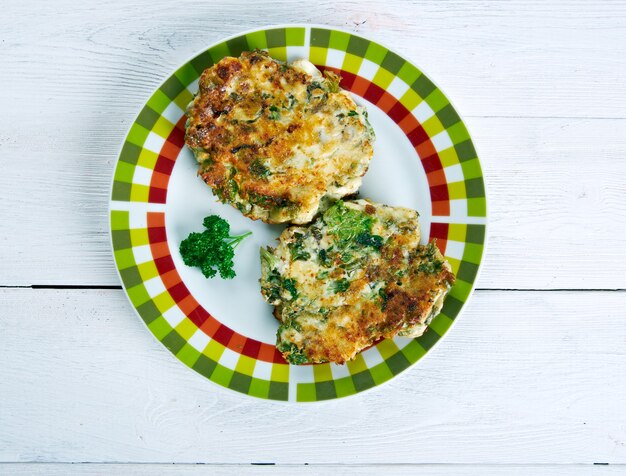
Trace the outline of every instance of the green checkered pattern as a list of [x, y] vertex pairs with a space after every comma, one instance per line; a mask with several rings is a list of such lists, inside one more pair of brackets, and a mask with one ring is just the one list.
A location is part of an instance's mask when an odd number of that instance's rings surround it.
[[349, 376], [338, 378], [333, 378], [332, 370], [333, 364], [318, 364], [313, 367], [314, 382], [308, 383], [298, 383], [297, 388], [297, 400], [303, 402], [333, 399], [351, 395], [368, 389], [383, 383], [404, 370], [423, 356], [432, 344], [422, 343], [418, 340], [412, 340], [397, 338], [393, 340], [384, 340], [377, 344], [375, 348], [370, 349], [365, 352], [379, 352], [381, 362], [370, 367], [366, 362], [363, 354], [358, 354], [355, 359], [346, 364]]
[[[457, 277], [457, 282], [447, 297], [441, 314], [434, 319], [426, 333], [418, 339], [398, 338], [381, 342], [341, 368], [330, 364], [313, 365], [310, 372], [292, 372], [289, 365], [263, 362], [234, 352], [206, 336], [188, 317], [172, 318], [178, 307], [164, 286], [154, 285], [161, 280], [153, 260], [136, 262], [137, 248], [149, 244], [147, 227], [131, 227], [130, 214], [147, 212], [140, 206], [148, 201], [150, 173], [154, 170], [160, 152], [195, 93], [197, 80], [202, 72], [225, 56], [238, 56], [243, 50], [266, 49], [275, 59], [286, 60], [292, 47], [308, 47], [309, 59], [315, 64], [335, 67], [362, 77], [386, 90], [404, 90], [397, 101], [421, 119], [420, 124], [430, 137], [445, 137], [444, 146], [437, 150], [443, 172], [455, 170], [457, 180], [447, 182], [450, 202], [466, 202], [467, 217], [486, 217], [485, 191], [480, 164], [468, 132], [455, 110], [440, 90], [419, 70], [396, 54], [373, 42], [345, 32], [320, 28], [288, 27], [251, 32], [214, 45], [181, 67], [152, 95], [132, 126], [126, 139], [116, 168], [112, 193], [111, 229], [115, 259], [123, 284], [134, 307], [151, 331], [179, 360], [214, 382], [231, 389], [260, 398], [306, 402], [332, 399], [352, 395], [385, 382], [419, 360], [449, 328], [470, 295], [482, 257], [485, 238], [485, 224], [463, 224], [464, 217], [451, 214], [447, 240], [455, 245], [456, 255], [447, 256]], [[138, 202], [118, 209], [115, 202]], [[342, 59], [340, 64], [329, 64], [329, 56]], [[296, 393], [290, 395], [290, 379]]]
[[187, 106], [195, 94], [195, 83], [204, 70], [226, 56], [238, 56], [244, 51], [256, 49], [265, 49], [276, 59], [287, 60], [288, 46], [303, 46], [305, 39], [305, 28], [277, 28], [249, 33], [223, 42], [211, 47], [181, 67], [161, 85], [148, 101], [132, 125], [124, 143], [115, 172], [112, 194], [112, 200], [121, 201], [148, 202], [149, 186], [134, 179], [137, 165], [149, 170], [154, 169], [160, 150], [153, 145], [160, 145], [172, 132], [177, 121], [182, 118]]
[[366, 352], [378, 352], [383, 361], [368, 368], [362, 354], [357, 355], [356, 359], [346, 364], [350, 375], [342, 378], [333, 378], [331, 364], [316, 365], [314, 369], [314, 382], [297, 384], [297, 401], [313, 401], [337, 398], [357, 393], [385, 382], [419, 360], [445, 333], [450, 327], [471, 293], [482, 257], [485, 237], [485, 225], [450, 224], [448, 238], [464, 245], [462, 260], [446, 256], [457, 278], [456, 282], [447, 296], [440, 314], [435, 317], [424, 334], [418, 338], [411, 340], [400, 338], [382, 341]]
[[[202, 348], [197, 348], [193, 345], [195, 333], [204, 334], [192, 321], [185, 317], [173, 327], [163, 315], [175, 308], [176, 303], [163, 286], [162, 292], [148, 291], [145, 282], [154, 279], [160, 279], [154, 261], [150, 260], [138, 264], [133, 249], [148, 244], [148, 228], [131, 228], [129, 217], [131, 213], [141, 214], [146, 212], [139, 210], [131, 212], [118, 210], [111, 210], [110, 223], [116, 264], [129, 299], [146, 325], [158, 340], [182, 362], [216, 383], [239, 392], [266, 399], [287, 400], [288, 392], [289, 366], [284, 364], [262, 362], [240, 354], [234, 368], [229, 368], [219, 363], [226, 348], [217, 341], [201, 336]], [[256, 366], [266, 366], [270, 379], [254, 378], [254, 373]]]
[[[219, 385], [250, 395], [265, 399], [288, 400], [289, 365], [263, 362], [239, 354], [235, 367], [219, 364], [225, 352], [232, 352], [216, 341], [205, 337], [193, 339], [197, 333], [204, 333], [186, 316], [173, 327], [163, 315], [177, 306], [164, 286], [162, 292], [149, 291], [144, 282], [160, 278], [153, 260], [137, 264], [133, 248], [148, 245], [148, 228], [131, 228], [129, 221], [130, 213], [146, 214], [146, 210], [141, 208], [131, 212], [115, 209], [115, 201], [144, 203], [148, 201], [149, 185], [136, 179], [137, 166], [151, 172], [155, 167], [160, 151], [157, 146], [162, 145], [172, 132], [195, 93], [195, 83], [203, 71], [225, 56], [237, 56], [243, 51], [257, 48], [268, 50], [274, 58], [286, 60], [288, 46], [304, 46], [305, 28], [278, 28], [254, 32], [234, 38], [213, 46], [180, 68], [157, 89], [135, 120], [126, 138], [116, 167], [112, 189], [110, 222], [115, 261], [130, 301], [152, 333], [182, 362]], [[268, 378], [253, 377], [262, 365]], [[197, 349], [192, 342], [207, 342]]]
[[[421, 106], [425, 111], [431, 111], [421, 125], [431, 139], [442, 132], [450, 138], [451, 146], [437, 151], [444, 168], [460, 164], [463, 172], [464, 181], [448, 183], [448, 189], [451, 200], [467, 200], [468, 217], [486, 217], [486, 199], [481, 167], [468, 131], [458, 114], [443, 93], [416, 67], [393, 52], [376, 43], [346, 32], [312, 27], [310, 38], [310, 59], [314, 64], [332, 66], [365, 78], [383, 89], [387, 89], [394, 80], [404, 82], [406, 91], [401, 97], [396, 98], [409, 112]], [[343, 61], [339, 64], [328, 64], [329, 50], [333, 50], [334, 58], [343, 56]], [[377, 66], [374, 71], [363, 67], [365, 59]]]

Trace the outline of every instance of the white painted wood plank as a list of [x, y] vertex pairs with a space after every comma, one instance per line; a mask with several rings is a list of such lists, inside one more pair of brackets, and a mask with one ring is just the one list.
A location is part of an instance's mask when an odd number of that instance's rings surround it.
[[[316, 1], [313, 9], [290, 0], [273, 4], [232, 1], [212, 3], [189, 2], [173, 13], [171, 1], [89, 3], [65, 1], [51, 3], [24, 1], [4, 5], [0, 23], [0, 107], [0, 157], [4, 169], [0, 177], [0, 284], [118, 284], [109, 254], [105, 211], [110, 176], [116, 153], [126, 128], [152, 89], [193, 53], [223, 36], [268, 23], [311, 21], [347, 27], [383, 42], [424, 68], [466, 116], [482, 156], [489, 187], [492, 221], [489, 254], [479, 286], [513, 288], [625, 288], [626, 158], [626, 4], [622, 2], [342, 2]], [[624, 294], [479, 293], [467, 315], [432, 357], [384, 388], [351, 400], [307, 409], [296, 415], [282, 407], [225, 393], [181, 366], [144, 331], [119, 292], [1, 291], [0, 312], [0, 461], [263, 461], [267, 455], [277, 462], [376, 462], [389, 455], [394, 461], [511, 462], [625, 462]], [[623, 468], [582, 466], [496, 467], [418, 466], [420, 474], [599, 474], [623, 472]], [[163, 467], [155, 472], [204, 470], [204, 466]], [[0, 473], [28, 472], [28, 466], [1, 465]], [[68, 470], [90, 473], [95, 466], [70, 466]], [[143, 474], [144, 466], [123, 466], [132, 474]], [[45, 467], [43, 473], [65, 474], [65, 468]], [[239, 467], [215, 470], [220, 474], [240, 474]], [[263, 474], [268, 468], [244, 467], [251, 474]], [[378, 467], [364, 467], [359, 473], [374, 474]], [[352, 474], [351, 470], [329, 467], [338, 474]], [[105, 465], [92, 474], [107, 473]]]
[[[626, 275], [623, 271], [626, 253], [626, 120], [469, 118], [468, 122], [480, 151], [487, 183], [490, 219], [487, 258], [477, 286], [486, 288], [626, 288]], [[110, 143], [100, 142], [89, 150], [95, 156], [80, 152], [81, 126], [72, 119], [69, 124], [62, 122], [56, 124], [70, 139], [40, 156], [24, 150], [24, 144], [7, 145], [3, 159], [5, 168], [0, 180], [3, 198], [0, 202], [1, 271], [0, 285], [66, 284], [119, 285], [113, 265], [108, 234], [107, 203], [114, 158], [122, 136], [91, 130], [89, 136], [106, 135]], [[38, 174], [31, 173], [35, 163]]]
[[[400, 0], [376, 1], [284, 0], [272, 3], [225, 0], [218, 2], [189, 2], [173, 11], [171, 3], [165, 0], [127, 2], [119, 0], [103, 3], [66, 0], [51, 3], [32, 0], [8, 3], [1, 21], [3, 66], [0, 78], [18, 78], [0, 94], [9, 103], [4, 107], [5, 116], [15, 119], [14, 113], [24, 114], [24, 100], [43, 99], [35, 104], [72, 104], [80, 108], [106, 105], [116, 111], [137, 108], [150, 91], [186, 59], [209, 44], [234, 33], [267, 24], [307, 22], [349, 28], [388, 45], [423, 68], [448, 93], [465, 115], [545, 117], [626, 117], [626, 4], [622, 1], [588, 2], [578, 0], [556, 1], [501, 1], [409, 2]], [[107, 110], [100, 117], [106, 120]]]
[[33, 1], [11, 3], [0, 20], [3, 41], [0, 45], [0, 103], [5, 113], [0, 118], [0, 154], [3, 163], [0, 235], [1, 285], [60, 284], [118, 285], [109, 250], [106, 217], [106, 204], [112, 168], [126, 129], [153, 88], [193, 53], [221, 37], [264, 23], [310, 21], [351, 28], [384, 42], [424, 67], [452, 98], [467, 119], [483, 160], [489, 187], [491, 234], [488, 260], [479, 286], [490, 288], [626, 288], [626, 274], [619, 271], [626, 257], [626, 182], [626, 120], [544, 119], [484, 119], [471, 116], [517, 116], [626, 117], [626, 54], [626, 4], [619, 2], [477, 2], [317, 2], [312, 10], [287, 0], [268, 9], [263, 3], [244, 6], [238, 1], [190, 4], [172, 14], [171, 4], [162, 0], [143, 2], [86, 3], [66, 1], [49, 4]]
[[353, 398], [298, 407], [253, 399], [221, 389], [180, 364], [150, 334], [134, 314], [121, 291], [0, 290], [0, 462], [61, 462], [312, 463], [480, 463], [485, 464], [626, 463], [626, 421], [623, 414], [626, 397], [626, 292], [478, 292], [455, 327], [429, 356], [388, 384]]
[[487, 186], [489, 223], [485, 265], [477, 286], [488, 288], [562, 289], [626, 288], [626, 275], [623, 271], [626, 255], [626, 142], [618, 144], [617, 136], [626, 137], [626, 121], [562, 120], [519, 120], [501, 121], [470, 118], [468, 122], [476, 137]]
[[282, 465], [263, 466], [239, 465], [158, 464], [61, 464], [41, 463], [31, 464], [0, 464], [0, 473], [13, 476], [34, 475], [62, 476], [75, 474], [84, 475], [122, 474], [130, 476], [155, 474], [161, 476], [178, 475], [204, 475], [209, 474], [213, 476], [240, 475], [245, 476], [284, 475], [288, 476], [299, 475], [312, 476], [316, 475], [351, 476], [356, 474], [364, 476], [386, 474], [396, 476], [412, 475], [429, 476], [493, 476], [506, 474], [508, 476], [578, 476], [624, 474], [626, 467], [618, 465], [605, 466], [595, 465], [497, 465], [493, 466], [483, 465], [452, 465], [440, 464], [408, 465]]

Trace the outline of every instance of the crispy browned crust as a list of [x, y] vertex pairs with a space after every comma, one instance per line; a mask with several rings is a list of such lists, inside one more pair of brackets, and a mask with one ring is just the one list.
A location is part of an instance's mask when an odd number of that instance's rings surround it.
[[[340, 259], [320, 261], [320, 250], [334, 247], [320, 219], [308, 228], [289, 228], [281, 234], [279, 246], [273, 251], [280, 261], [281, 278], [293, 280], [299, 294], [299, 299], [269, 299], [270, 295], [275, 296], [269, 281], [269, 269], [264, 269], [262, 281], [262, 293], [269, 302], [276, 305], [275, 315], [284, 325], [279, 332], [279, 347], [288, 360], [293, 359], [292, 353], [296, 352], [297, 363], [304, 361], [313, 363], [328, 362], [343, 363], [353, 358], [359, 352], [381, 339], [400, 335], [418, 336], [439, 311], [443, 298], [455, 281], [451, 268], [434, 243], [420, 246], [417, 214], [410, 210], [379, 206], [363, 201], [355, 202], [363, 212], [377, 220], [378, 226], [376, 233], [384, 237], [384, 244], [378, 252], [367, 248], [353, 248], [350, 252], [354, 255], [364, 253], [365, 259], [358, 268], [351, 268], [348, 288], [338, 293], [331, 290], [332, 283], [348, 277]], [[309, 258], [293, 261], [290, 249], [296, 235], [304, 238]], [[384, 225], [390, 209], [402, 215], [391, 225]], [[309, 230], [319, 228], [318, 238]], [[324, 317], [320, 313], [321, 307], [329, 311]], [[327, 273], [321, 278], [317, 277], [320, 272]]]
[[[307, 89], [314, 82], [311, 76], [299, 70], [271, 59], [265, 52], [244, 52], [239, 58], [227, 57], [202, 73], [199, 82], [199, 92], [189, 107], [185, 141], [200, 163], [199, 175], [214, 191], [221, 200], [235, 205], [248, 217], [276, 223], [297, 219], [300, 215], [312, 216], [324, 194], [336, 180], [308, 165], [304, 167], [286, 165], [300, 145], [319, 143], [318, 133], [320, 125], [330, 130], [338, 126], [324, 119], [328, 113], [335, 121], [335, 111], [356, 109], [356, 105], [348, 96], [337, 92], [325, 92], [324, 100], [307, 102]], [[358, 152], [360, 161], [364, 156], [368, 162], [373, 152], [365, 127], [355, 117], [345, 117], [352, 127], [358, 128], [363, 136]], [[274, 167], [288, 167], [286, 173], [269, 174], [262, 177], [254, 173], [254, 167], [259, 159], [267, 160]], [[338, 175], [350, 177], [350, 157], [336, 157]], [[366, 172], [366, 166], [357, 170], [359, 176]], [[324, 79], [318, 79], [323, 88], [327, 87]], [[286, 109], [291, 100], [295, 101], [292, 109]], [[322, 150], [321, 155], [331, 152]], [[278, 116], [281, 120], [271, 119]]]
[[[363, 300], [359, 292], [362, 287], [358, 281], [353, 283], [350, 290], [346, 292], [346, 306], [335, 311], [338, 315], [328, 317], [331, 321], [330, 327], [326, 332], [317, 334], [307, 342], [305, 353], [311, 362], [329, 362], [343, 363], [353, 358], [357, 353], [383, 338], [392, 338], [402, 331], [418, 324], [425, 324], [432, 311], [435, 298], [440, 293], [446, 293], [455, 280], [454, 274], [445, 266], [435, 273], [428, 273], [419, 270], [419, 265], [428, 260], [436, 260], [445, 263], [445, 259], [438, 250], [432, 257], [427, 257], [422, 253], [414, 253], [409, 264], [409, 274], [398, 281], [394, 273], [397, 269], [391, 260], [388, 267], [375, 266], [365, 272], [366, 276], [373, 274], [389, 283], [385, 289], [384, 295], [378, 300]], [[340, 320], [343, 313], [350, 315], [347, 322]], [[396, 250], [383, 250], [396, 257]], [[336, 321], [341, 321], [341, 325], [336, 325]], [[364, 278], [363, 285], [368, 279]], [[426, 248], [421, 246], [420, 251]]]

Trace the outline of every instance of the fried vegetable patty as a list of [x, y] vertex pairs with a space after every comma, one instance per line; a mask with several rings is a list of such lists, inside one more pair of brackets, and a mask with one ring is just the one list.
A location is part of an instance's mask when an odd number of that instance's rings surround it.
[[363, 200], [338, 201], [313, 223], [306, 227], [293, 226], [283, 231], [276, 248], [261, 249], [262, 273], [261, 284], [262, 294], [266, 301], [275, 306], [275, 315], [281, 323], [277, 333], [277, 346], [288, 362], [295, 364], [329, 362], [342, 363], [353, 358], [360, 351], [382, 338], [390, 338], [396, 335], [416, 337], [423, 333], [431, 319], [440, 312], [444, 298], [455, 279], [450, 266], [433, 242], [425, 246], [419, 244], [420, 235], [417, 212], [404, 208], [386, 206]]
[[291, 64], [282, 63], [272, 59], [264, 51], [244, 52], [239, 58], [227, 57], [202, 73], [199, 82], [199, 91], [187, 110], [186, 141], [200, 165], [199, 174], [222, 202], [230, 203], [248, 217], [271, 223], [291, 222], [300, 224], [309, 222], [324, 203], [356, 192], [373, 154], [372, 144], [374, 136], [363, 107], [358, 107], [349, 94], [338, 87], [340, 78], [332, 73], [322, 74], [309, 61], [299, 60]]

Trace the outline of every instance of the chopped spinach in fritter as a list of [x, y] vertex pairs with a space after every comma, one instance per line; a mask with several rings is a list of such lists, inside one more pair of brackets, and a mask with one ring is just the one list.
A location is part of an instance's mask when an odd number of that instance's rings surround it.
[[305, 235], [301, 233], [295, 233], [294, 236], [296, 238], [294, 242], [289, 244], [288, 246], [290, 250], [292, 259], [295, 260], [300, 260], [304, 261], [309, 259], [312, 255], [307, 251], [305, 249], [305, 245], [304, 243]]
[[289, 363], [344, 362], [353, 358], [357, 352], [380, 339], [397, 336], [416, 337], [422, 334], [433, 317], [439, 313], [445, 296], [454, 280], [450, 267], [435, 245], [420, 246], [418, 214], [412, 210], [375, 204], [362, 199], [351, 202], [336, 202], [310, 226], [289, 228], [282, 233], [277, 248], [267, 250], [268, 258], [263, 254], [262, 294], [269, 303], [276, 306], [274, 315], [281, 322], [277, 338], [277, 347]]
[[370, 233], [374, 219], [370, 216], [360, 210], [356, 210], [346, 207], [342, 201], [339, 201], [326, 211], [323, 216], [324, 221], [328, 227], [328, 232], [336, 237], [338, 245], [342, 247], [349, 245], [351, 241], [355, 240], [358, 235], [362, 233]]
[[[322, 73], [311, 63], [302, 59], [289, 64], [272, 59], [266, 51], [242, 52], [239, 58], [225, 57], [204, 71], [198, 82], [199, 91], [186, 109], [185, 142], [201, 165], [198, 174], [212, 189], [221, 202], [230, 204], [248, 217], [270, 223], [309, 223], [326, 204], [321, 202], [327, 197], [337, 198], [355, 192], [373, 154], [372, 133], [364, 118], [363, 109], [347, 94], [339, 88], [340, 77], [331, 72]], [[351, 111], [357, 111], [358, 117], [341, 120], [336, 116], [341, 113], [347, 118]], [[230, 176], [232, 168], [238, 171], [237, 177]]]

